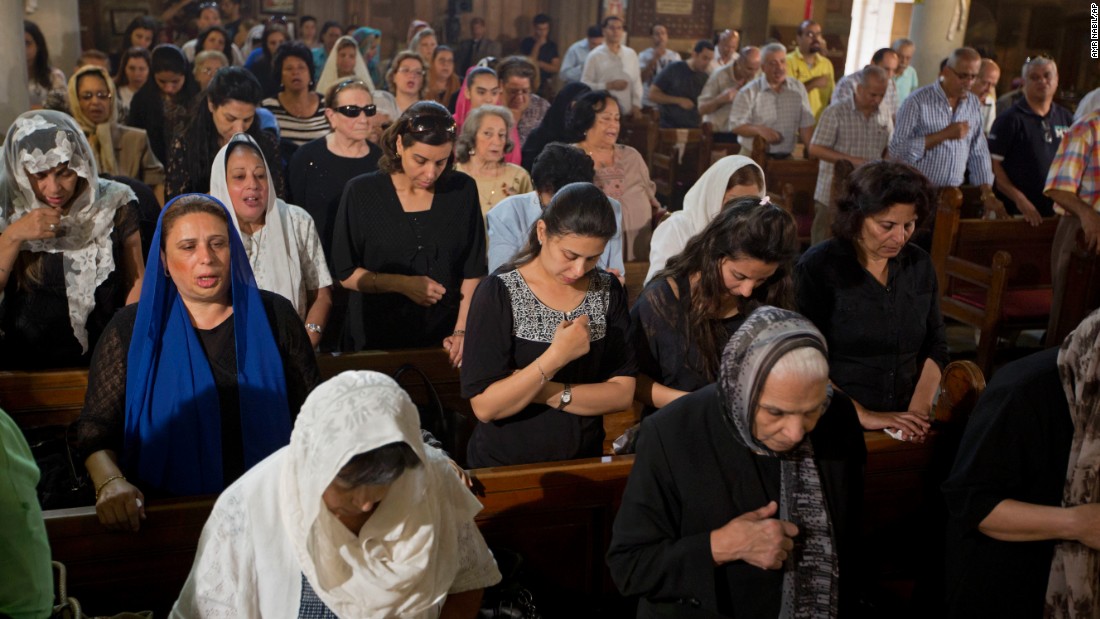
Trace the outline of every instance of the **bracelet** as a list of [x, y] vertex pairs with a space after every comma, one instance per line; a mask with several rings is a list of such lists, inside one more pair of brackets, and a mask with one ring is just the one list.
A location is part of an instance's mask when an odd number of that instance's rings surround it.
[[95, 498], [98, 503], [101, 491], [104, 487], [111, 482], [119, 479], [123, 480], [127, 479], [122, 475], [114, 475], [109, 477], [97, 486], [95, 490]]
[[464, 336], [466, 332], [465, 330], [461, 329], [457, 329], [453, 331], [452, 336]]
[[322, 334], [323, 328], [319, 324], [313, 323], [306, 323], [305, 326], [306, 330], [312, 333], [318, 334], [318, 335]]
[[550, 378], [546, 374], [541, 367], [540, 361], [536, 357], [535, 363], [538, 370], [541, 376], [541, 384], [544, 385], [550, 382]]

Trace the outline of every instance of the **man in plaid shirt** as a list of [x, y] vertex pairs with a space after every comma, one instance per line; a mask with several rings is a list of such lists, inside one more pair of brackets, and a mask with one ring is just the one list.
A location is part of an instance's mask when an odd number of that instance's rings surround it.
[[1052, 248], [1052, 276], [1054, 287], [1050, 321], [1048, 325], [1048, 334], [1058, 331], [1058, 318], [1065, 289], [1069, 257], [1075, 246], [1077, 231], [1082, 231], [1089, 250], [1100, 254], [1100, 162], [1100, 110], [1096, 110], [1074, 123], [1062, 140], [1047, 177], [1044, 193], [1055, 202], [1054, 210], [1061, 215]]
[[891, 116], [879, 112], [890, 82], [889, 73], [877, 66], [869, 65], [852, 75], [855, 85], [854, 96], [836, 102], [826, 108], [818, 123], [809, 148], [809, 156], [819, 159], [819, 169], [814, 197], [815, 201], [815, 216], [810, 237], [814, 244], [831, 237], [830, 229], [832, 217], [829, 208], [835, 162], [847, 160], [857, 167], [868, 161], [883, 159], [893, 128]]

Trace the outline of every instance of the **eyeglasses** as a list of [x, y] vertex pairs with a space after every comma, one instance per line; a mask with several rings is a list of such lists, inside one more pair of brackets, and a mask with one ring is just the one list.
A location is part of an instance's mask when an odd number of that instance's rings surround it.
[[449, 115], [421, 114], [416, 116], [411, 117], [408, 122], [409, 132], [413, 134], [418, 134], [436, 131], [442, 131], [453, 135], [456, 130], [456, 125], [454, 119]]
[[96, 92], [84, 92], [79, 94], [79, 98], [85, 101], [89, 101], [94, 98], [101, 100], [109, 100], [112, 98], [112, 94], [107, 91], [100, 91]]
[[980, 76], [976, 73], [960, 73], [952, 67], [945, 65], [947, 69], [954, 73], [957, 78], [961, 81], [965, 82], [969, 81], [971, 82], [976, 80]]
[[424, 75], [424, 71], [420, 69], [411, 69], [403, 67], [397, 70], [397, 73], [413, 75], [418, 77]]
[[376, 106], [372, 104], [364, 106], [352, 105], [347, 105], [336, 107], [335, 111], [346, 117], [354, 119], [359, 117], [362, 113], [369, 117], [376, 115]]

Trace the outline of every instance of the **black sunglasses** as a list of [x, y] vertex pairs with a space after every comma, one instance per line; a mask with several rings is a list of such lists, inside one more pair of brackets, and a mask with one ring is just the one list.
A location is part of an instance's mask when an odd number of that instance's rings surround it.
[[376, 106], [372, 104], [364, 106], [350, 105], [341, 106], [334, 108], [337, 112], [349, 118], [356, 118], [360, 116], [360, 114], [364, 114], [368, 117], [374, 116], [376, 113]]
[[417, 134], [439, 131], [447, 132], [453, 135], [456, 130], [456, 125], [454, 119], [450, 115], [428, 114], [420, 114], [409, 119], [408, 124], [410, 133]]

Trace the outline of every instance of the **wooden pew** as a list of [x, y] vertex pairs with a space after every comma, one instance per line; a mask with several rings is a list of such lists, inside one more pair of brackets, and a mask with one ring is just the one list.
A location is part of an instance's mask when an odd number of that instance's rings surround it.
[[941, 193], [933, 237], [932, 258], [936, 269], [943, 316], [977, 327], [980, 331], [977, 356], [977, 364], [986, 375], [991, 374], [998, 336], [1006, 331], [1047, 327], [1051, 309], [1052, 291], [1050, 267], [1051, 248], [1057, 224], [1056, 219], [1045, 219], [1037, 228], [1020, 219], [987, 220], [962, 217], [963, 193], [955, 188], [944, 188]]
[[649, 161], [650, 175], [656, 186], [657, 193], [663, 196], [670, 211], [682, 209], [684, 196], [688, 190], [702, 175], [711, 164], [713, 137], [713, 129], [710, 123], [703, 123], [699, 129], [659, 129], [656, 146]]
[[818, 161], [814, 159], [803, 159], [793, 158], [785, 160], [772, 160], [767, 157], [768, 144], [758, 135], [753, 142], [752, 159], [764, 170], [766, 185], [772, 191], [777, 191], [784, 196], [785, 205], [795, 217], [798, 227], [799, 240], [803, 247], [808, 247], [811, 239], [810, 233], [814, 216], [814, 194], [816, 187], [818, 168]]
[[[524, 580], [536, 589], [540, 606], [553, 605], [556, 600], [576, 604], [580, 610], [615, 592], [602, 561], [610, 540], [610, 530], [633, 460], [632, 456], [572, 461], [550, 465], [523, 465], [470, 471], [484, 506], [476, 521], [489, 543], [521, 553], [526, 567]], [[160, 617], [171, 608], [190, 570], [201, 531], [214, 502], [214, 497], [149, 501], [146, 520], [139, 533], [113, 533], [102, 529], [92, 507], [44, 512], [54, 560], [63, 562], [68, 570], [69, 592], [91, 613], [102, 614], [151, 608]]]
[[629, 115], [624, 115], [621, 120], [621, 127], [618, 142], [635, 148], [642, 156], [645, 161], [650, 161], [656, 147], [659, 127], [657, 110], [653, 108], [645, 108], [639, 120]]
[[1065, 338], [1085, 318], [1094, 310], [1100, 306], [1100, 256], [1088, 250], [1083, 233], [1079, 231], [1076, 240], [1076, 247], [1071, 254], [1066, 275], [1067, 283], [1058, 315], [1052, 315], [1044, 341], [1047, 347], [1060, 345]]

